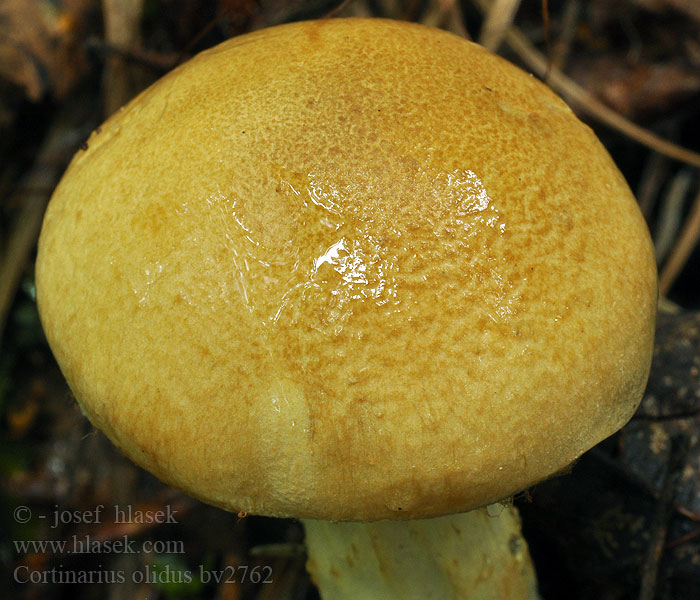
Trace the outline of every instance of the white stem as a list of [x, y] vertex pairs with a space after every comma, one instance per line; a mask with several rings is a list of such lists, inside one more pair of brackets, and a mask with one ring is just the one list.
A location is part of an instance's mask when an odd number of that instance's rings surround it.
[[382, 521], [370, 523], [339, 523], [304, 519], [309, 557], [307, 567], [324, 600], [538, 600], [537, 584], [526, 543], [521, 534], [520, 520], [515, 507], [505, 507], [499, 504], [465, 513], [429, 519], [408, 521]]

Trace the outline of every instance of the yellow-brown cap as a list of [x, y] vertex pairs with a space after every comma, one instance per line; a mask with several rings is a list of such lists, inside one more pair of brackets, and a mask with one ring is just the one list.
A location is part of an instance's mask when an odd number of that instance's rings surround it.
[[640, 399], [650, 364], [656, 297], [655, 265], [648, 232], [626, 183], [593, 133], [544, 85], [498, 57], [451, 34], [416, 25], [382, 20], [329, 20], [280, 26], [233, 39], [197, 56], [156, 83], [108, 121], [75, 158], [52, 198], [41, 234], [37, 267], [38, 306], [49, 343], [86, 416], [132, 459], [165, 480], [215, 505], [252, 513], [346, 520], [423, 517], [466, 510], [511, 494], [558, 471], [627, 422]]

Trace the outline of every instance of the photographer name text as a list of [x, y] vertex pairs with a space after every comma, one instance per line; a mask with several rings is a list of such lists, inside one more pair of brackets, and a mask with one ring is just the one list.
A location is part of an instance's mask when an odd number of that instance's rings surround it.
[[[157, 510], [141, 509], [135, 508], [131, 505], [115, 505], [109, 508], [101, 504], [89, 510], [72, 510], [62, 509], [55, 505], [53, 511], [47, 515], [37, 515], [39, 519], [49, 519], [51, 529], [56, 529], [59, 525], [78, 524], [99, 524], [105, 522], [109, 522], [117, 524], [154, 524], [177, 523], [176, 515], [178, 511], [167, 505]], [[31, 510], [25, 506], [15, 508], [14, 515], [16, 521], [22, 523], [28, 522], [32, 515]]]

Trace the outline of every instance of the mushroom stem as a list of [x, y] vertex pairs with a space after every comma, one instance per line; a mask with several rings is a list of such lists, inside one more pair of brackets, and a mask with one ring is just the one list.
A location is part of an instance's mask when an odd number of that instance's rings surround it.
[[410, 600], [415, 599], [468, 600], [538, 600], [537, 584], [527, 545], [521, 534], [520, 520], [515, 507], [498, 504], [464, 513], [422, 520], [356, 523], [304, 520], [309, 558], [307, 567], [324, 600]]

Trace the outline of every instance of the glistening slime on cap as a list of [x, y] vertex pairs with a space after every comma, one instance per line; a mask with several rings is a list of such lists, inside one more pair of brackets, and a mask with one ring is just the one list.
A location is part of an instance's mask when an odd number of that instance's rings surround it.
[[502, 499], [557, 472], [628, 421], [641, 397], [650, 364], [656, 300], [655, 262], [647, 229], [628, 186], [597, 139], [549, 89], [502, 59], [451, 34], [407, 23], [345, 19], [290, 24], [235, 38], [197, 56], [150, 87], [106, 123], [74, 159], [51, 200], [42, 231], [37, 264], [38, 303], [47, 338], [83, 411], [124, 453], [157, 476], [214, 505], [256, 514], [356, 521], [419, 519], [466, 511]]

